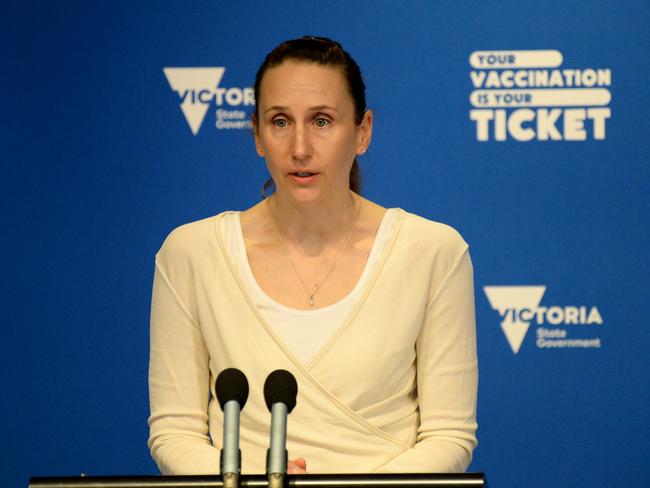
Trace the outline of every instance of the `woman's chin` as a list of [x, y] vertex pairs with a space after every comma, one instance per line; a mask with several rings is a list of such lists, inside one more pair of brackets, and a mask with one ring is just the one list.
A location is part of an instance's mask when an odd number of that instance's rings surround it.
[[291, 200], [297, 203], [306, 205], [313, 204], [323, 201], [325, 199], [323, 193], [320, 189], [312, 187], [292, 187], [283, 192], [279, 192], [283, 197], [287, 197]]
[[333, 203], [339, 199], [346, 198], [349, 193], [348, 187], [340, 191], [329, 186], [325, 186], [320, 184], [300, 185], [295, 185], [285, 185], [276, 189], [279, 198], [294, 202], [296, 204], [308, 206], [313, 205], [317, 205], [330, 202]]

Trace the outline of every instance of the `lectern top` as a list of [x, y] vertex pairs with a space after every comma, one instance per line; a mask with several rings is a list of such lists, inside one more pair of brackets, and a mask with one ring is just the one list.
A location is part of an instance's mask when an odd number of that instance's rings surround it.
[[[286, 488], [479, 488], [488, 487], [483, 473], [463, 473], [461, 474], [353, 474], [337, 475], [333, 474], [321, 475], [286, 475], [285, 480]], [[30, 480], [29, 488], [224, 488], [220, 476], [117, 476], [115, 477], [35, 477]], [[265, 475], [243, 475], [240, 479], [240, 488], [267, 488], [268, 481]]]

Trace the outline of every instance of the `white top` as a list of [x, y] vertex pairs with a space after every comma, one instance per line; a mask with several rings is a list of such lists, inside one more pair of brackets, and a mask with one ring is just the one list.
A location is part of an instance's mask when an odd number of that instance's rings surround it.
[[342, 324], [361, 294], [386, 244], [394, 231], [397, 221], [398, 213], [396, 209], [388, 209], [385, 213], [379, 228], [362, 274], [353, 290], [341, 300], [331, 305], [313, 310], [303, 310], [291, 308], [277, 302], [265, 293], [255, 279], [248, 260], [238, 212], [228, 213], [220, 223], [220, 231], [223, 235], [226, 251], [233, 262], [259, 312], [281, 338], [296, 357], [305, 365], [309, 364], [329, 341]]
[[220, 223], [230, 212], [179, 227], [171, 233], [157, 254], [152, 299], [149, 381], [151, 407], [149, 448], [163, 474], [215, 474], [219, 472], [219, 450], [222, 444], [223, 413], [216, 398], [214, 382], [222, 370], [233, 367], [245, 372], [250, 388], [248, 400], [241, 414], [240, 442], [243, 474], [264, 473], [270, 416], [261, 388], [270, 372], [281, 368], [293, 373], [299, 386], [296, 407], [290, 415], [286, 444], [290, 458], [304, 457], [310, 473], [431, 472], [460, 472], [468, 467], [475, 446], [477, 374], [472, 269], [466, 242], [451, 228], [397, 209], [397, 222], [366, 283], [345, 320], [308, 366], [298, 359], [257, 309], [242, 277], [226, 250]]

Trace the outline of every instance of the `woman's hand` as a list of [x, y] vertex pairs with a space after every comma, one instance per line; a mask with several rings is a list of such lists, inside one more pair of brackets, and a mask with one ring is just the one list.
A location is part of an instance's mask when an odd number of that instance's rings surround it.
[[288, 461], [287, 470], [287, 474], [307, 474], [306, 470], [307, 466], [305, 459], [301, 458], [296, 458], [298, 459]]

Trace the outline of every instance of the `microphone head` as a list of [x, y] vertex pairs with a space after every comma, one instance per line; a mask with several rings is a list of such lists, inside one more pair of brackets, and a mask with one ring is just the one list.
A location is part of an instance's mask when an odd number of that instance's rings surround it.
[[264, 396], [267, 407], [270, 411], [274, 403], [284, 403], [287, 407], [287, 413], [291, 413], [296, 404], [296, 400], [298, 388], [295, 377], [289, 372], [285, 370], [279, 369], [269, 374], [264, 384]]
[[227, 401], [236, 400], [239, 404], [242, 410], [248, 398], [249, 386], [246, 377], [243, 372], [235, 368], [229, 368], [222, 371], [218, 376], [216, 380], [215, 387], [217, 398], [222, 410]]

